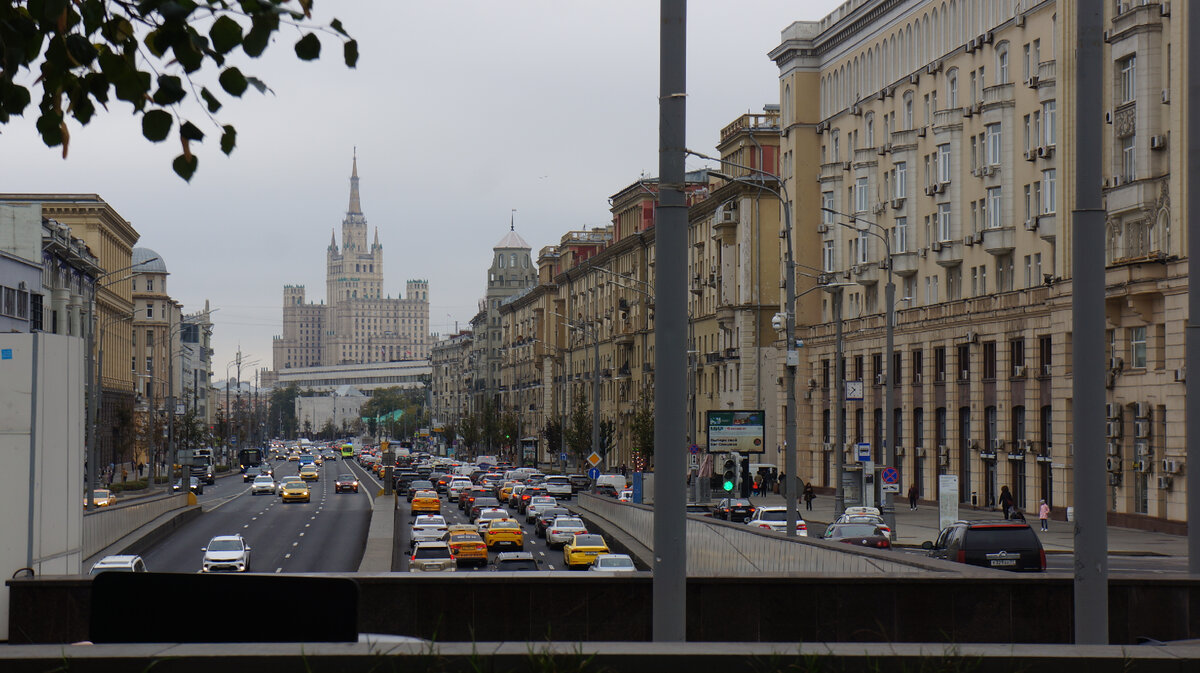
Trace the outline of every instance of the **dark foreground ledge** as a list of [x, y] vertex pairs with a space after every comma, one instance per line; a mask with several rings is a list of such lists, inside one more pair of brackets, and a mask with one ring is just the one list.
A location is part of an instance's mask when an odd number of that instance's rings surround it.
[[238, 644], [17, 646], [0, 646], [0, 669], [8, 673], [43, 673], [50, 670], [89, 673], [110, 673], [151, 670], [157, 673], [211, 673], [215, 671], [295, 671], [299, 673], [346, 672], [465, 673], [523, 671], [588, 673], [802, 673], [824, 671], [870, 671], [878, 673], [930, 673], [970, 671], [974, 673], [1061, 673], [1065, 671], [1172, 673], [1194, 672], [1200, 664], [1200, 645], [1139, 646], [990, 645], [835, 643], [617, 643], [508, 642], [504, 643], [395, 644], [257, 643]]

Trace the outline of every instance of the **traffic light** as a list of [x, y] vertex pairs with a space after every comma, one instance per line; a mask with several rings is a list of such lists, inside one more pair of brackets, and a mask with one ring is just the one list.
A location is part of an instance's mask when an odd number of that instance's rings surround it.
[[750, 487], [753, 482], [750, 473], [750, 459], [748, 456], [740, 458], [740, 487], [739, 491], [742, 498], [748, 498], [750, 495]]
[[722, 488], [724, 492], [732, 494], [738, 485], [739, 455], [736, 453], [730, 453], [723, 462], [723, 471]]

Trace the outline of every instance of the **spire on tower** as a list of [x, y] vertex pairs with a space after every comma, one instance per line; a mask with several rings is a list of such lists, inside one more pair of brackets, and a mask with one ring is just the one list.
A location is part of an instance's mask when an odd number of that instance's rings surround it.
[[374, 237], [373, 248], [380, 248], [379, 238], [379, 234], [378, 227], [375, 228]]
[[351, 181], [351, 187], [348, 212], [354, 214], [361, 214], [361, 209], [359, 191], [359, 179], [357, 169], [356, 146], [354, 150]]
[[337, 250], [336, 236], [335, 232], [331, 227], [331, 241], [328, 249], [332, 252], [336, 252]]

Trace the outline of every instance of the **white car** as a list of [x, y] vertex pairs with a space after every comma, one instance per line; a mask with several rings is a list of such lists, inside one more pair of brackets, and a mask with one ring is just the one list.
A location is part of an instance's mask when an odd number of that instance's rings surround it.
[[546, 538], [548, 546], [552, 548], [559, 547], [572, 540], [575, 534], [588, 532], [586, 525], [581, 518], [566, 516], [559, 516], [546, 527]]
[[463, 488], [469, 488], [472, 484], [469, 479], [459, 479], [455, 478], [449, 482], [446, 490], [448, 501], [453, 502], [457, 502], [459, 493]]
[[548, 495], [562, 499], [570, 499], [573, 492], [573, 488], [567, 476], [548, 476], [543, 484]]
[[202, 573], [226, 571], [239, 572], [247, 572], [250, 568], [250, 554], [251, 550], [239, 533], [234, 535], [218, 536], [211, 539], [207, 546], [203, 548]]
[[530, 501], [526, 509], [526, 523], [533, 523], [536, 519], [538, 510], [550, 507], [557, 506], [557, 500], [549, 496], [534, 496]]
[[637, 569], [631, 557], [625, 554], [603, 554], [596, 557], [594, 562], [589, 569], [590, 571], [611, 572], [635, 572]]
[[424, 542], [417, 544], [410, 559], [409, 566], [409, 572], [454, 572], [457, 568], [457, 562], [447, 542], [439, 541], [435, 542]]
[[479, 515], [474, 522], [481, 537], [491, 520], [496, 519], [506, 519], [511, 518], [506, 510], [502, 508], [490, 507], [481, 510]]
[[261, 475], [254, 479], [251, 488], [252, 495], [256, 495], [263, 493], [270, 495], [275, 493], [276, 485], [271, 476]]
[[410, 548], [421, 542], [441, 541], [448, 531], [447, 519], [440, 515], [422, 515], [417, 517], [411, 529], [410, 540]]
[[102, 558], [91, 567], [89, 574], [94, 575], [104, 572], [147, 572], [147, 569], [142, 558], [136, 555], [110, 555]]
[[634, 498], [634, 493], [632, 489], [626, 489], [621, 491], [618, 496], [618, 501], [623, 502], [629, 503], [633, 502]]
[[[745, 525], [756, 527], [782, 533], [786, 531], [787, 508], [782, 506], [760, 506], [755, 511], [753, 515], [745, 521]], [[796, 530], [798, 536], [808, 537], [807, 524], [797, 511]]]

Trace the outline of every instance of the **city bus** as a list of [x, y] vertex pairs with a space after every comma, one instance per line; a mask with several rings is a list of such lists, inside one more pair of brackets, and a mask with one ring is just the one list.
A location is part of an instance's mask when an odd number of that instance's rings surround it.
[[239, 461], [240, 471], [244, 473], [248, 467], [253, 467], [260, 466], [263, 460], [263, 451], [258, 448], [246, 448], [239, 451]]

